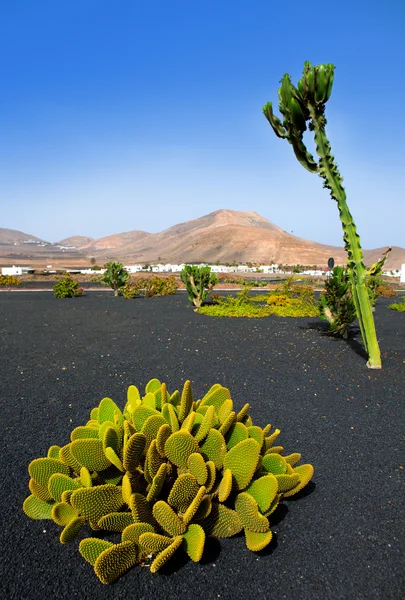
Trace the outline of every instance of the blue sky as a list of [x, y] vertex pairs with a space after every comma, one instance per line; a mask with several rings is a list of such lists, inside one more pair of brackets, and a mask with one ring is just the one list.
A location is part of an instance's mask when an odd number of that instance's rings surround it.
[[95, 238], [136, 229], [155, 232], [221, 208], [256, 212], [295, 235], [327, 244], [343, 245], [337, 207], [322, 187], [322, 181], [299, 166], [288, 143], [275, 137], [260, 109], [268, 101], [276, 102], [280, 77], [288, 71], [296, 82], [306, 59], [314, 64], [331, 62], [336, 65], [334, 89], [327, 106], [328, 134], [345, 183], [348, 200], [364, 249], [392, 244], [405, 247], [404, 157], [403, 134], [405, 127], [405, 3], [401, 0], [342, 0], [322, 3], [209, 0], [198, 3], [187, 0], [47, 0], [3, 0], [0, 4], [0, 227], [17, 229], [54, 242], [71, 235], [89, 235]]

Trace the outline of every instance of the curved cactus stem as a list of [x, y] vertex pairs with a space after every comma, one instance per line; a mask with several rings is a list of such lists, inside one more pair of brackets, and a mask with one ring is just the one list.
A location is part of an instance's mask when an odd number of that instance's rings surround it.
[[337, 203], [344, 234], [345, 247], [348, 254], [348, 270], [351, 283], [353, 299], [363, 340], [369, 359], [366, 365], [370, 368], [381, 369], [381, 358], [370, 301], [365, 282], [366, 271], [363, 261], [363, 254], [359, 239], [354, 222], [346, 201], [346, 193], [342, 185], [343, 181], [333, 157], [330, 144], [326, 136], [325, 129], [326, 120], [323, 114], [323, 111], [308, 103], [308, 108], [313, 126], [317, 152], [320, 157], [319, 168], [319, 174], [324, 181], [324, 185], [330, 192], [331, 196]]

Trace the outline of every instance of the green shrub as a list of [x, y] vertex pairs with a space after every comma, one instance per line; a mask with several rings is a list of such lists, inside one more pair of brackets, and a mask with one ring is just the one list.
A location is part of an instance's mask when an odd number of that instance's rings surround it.
[[397, 294], [394, 288], [390, 285], [383, 283], [377, 287], [376, 291], [378, 295], [378, 297], [387, 298], [393, 298], [397, 297]]
[[[79, 552], [91, 565], [102, 583], [112, 583], [132, 567], [152, 556], [150, 571], [155, 574], [181, 546], [195, 563], [201, 560], [207, 535], [225, 538], [244, 532], [247, 549], [260, 552], [272, 539], [269, 518], [281, 501], [294, 495], [310, 482], [314, 471], [311, 464], [296, 465], [302, 459], [299, 453], [284, 455], [282, 447], [275, 445], [280, 431], [267, 424], [264, 428], [253, 426], [248, 403], [238, 412], [234, 409], [229, 390], [216, 383], [201, 400], [194, 402], [190, 382], [186, 380], [181, 395], [178, 390], [169, 395], [165, 384], [154, 378], [147, 384], [143, 398], [135, 386], [129, 386], [126, 405], [123, 411], [109, 398], [105, 398], [91, 411], [89, 422], [72, 430], [67, 445], [50, 447], [46, 457], [35, 459], [28, 465], [30, 494], [23, 503], [24, 514], [33, 519], [50, 519], [61, 527], [60, 541], [64, 544], [72, 542], [86, 526], [91, 536], [80, 540]], [[120, 533], [121, 540], [119, 544], [109, 541], [112, 532]]]
[[106, 270], [104, 274], [104, 282], [109, 285], [114, 291], [114, 296], [118, 296], [120, 288], [122, 288], [126, 283], [129, 277], [128, 273], [121, 263], [116, 263], [110, 262], [105, 265]]
[[399, 302], [388, 305], [388, 308], [399, 312], [405, 312], [405, 297]]
[[332, 276], [325, 281], [324, 292], [320, 295], [319, 302], [320, 317], [329, 322], [329, 333], [340, 336], [347, 339], [350, 326], [356, 318], [356, 311], [352, 296], [349, 276], [347, 268], [340, 266], [335, 266], [332, 272]]
[[79, 281], [72, 278], [69, 273], [58, 280], [53, 287], [54, 295], [57, 298], [71, 298], [83, 295], [85, 291], [80, 286]]
[[21, 280], [14, 276], [10, 275], [0, 275], [0, 286], [6, 286], [21, 285]]
[[138, 278], [134, 281], [128, 284], [122, 288], [122, 295], [127, 299], [132, 299], [137, 296], [150, 297], [169, 295], [175, 294], [178, 286], [175, 276], [163, 277], [154, 276], [156, 277], [142, 278]]

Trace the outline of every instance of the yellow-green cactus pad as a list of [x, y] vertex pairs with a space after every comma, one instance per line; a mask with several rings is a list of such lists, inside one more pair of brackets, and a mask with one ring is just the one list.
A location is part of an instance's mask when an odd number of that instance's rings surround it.
[[82, 467], [80, 471], [80, 480], [81, 486], [86, 487], [92, 487], [93, 485], [93, 481], [91, 475], [89, 471], [86, 467]]
[[289, 455], [284, 457], [287, 463], [293, 467], [301, 460], [301, 454], [299, 453], [293, 453]]
[[170, 403], [168, 403], [163, 406], [162, 411], [162, 415], [165, 419], [170, 427], [172, 434], [179, 430], [180, 427], [175, 407]]
[[156, 520], [163, 529], [171, 536], [175, 536], [183, 534], [186, 530], [186, 526], [183, 521], [168, 504], [164, 501], [160, 500], [154, 504], [153, 509], [153, 515]]
[[225, 437], [230, 429], [235, 423], [236, 419], [236, 413], [237, 412], [234, 411], [230, 412], [227, 418], [221, 425], [219, 428], [220, 433]]
[[98, 538], [86, 538], [81, 541], [79, 545], [79, 551], [83, 558], [92, 565], [94, 566], [96, 560], [101, 553], [105, 550], [112, 547], [114, 544], [106, 540]]
[[276, 478], [272, 473], [255, 480], [246, 488], [246, 492], [250, 494], [256, 501], [261, 512], [264, 513], [268, 511], [278, 491], [278, 482]]
[[142, 403], [141, 398], [138, 388], [134, 385], [130, 385], [128, 388], [127, 393], [127, 403], [126, 408], [132, 413], [136, 406], [138, 406]]
[[187, 467], [190, 472], [196, 479], [199, 485], [203, 485], [206, 483], [208, 475], [207, 467], [203, 457], [200, 453], [192, 453], [188, 458], [187, 463]]
[[169, 401], [173, 406], [179, 406], [181, 401], [181, 399], [180, 394], [178, 390], [175, 390], [171, 395]]
[[184, 420], [181, 426], [181, 429], [190, 432], [192, 431], [196, 416], [196, 412], [192, 410]]
[[284, 457], [276, 453], [270, 453], [265, 455], [262, 459], [262, 468], [266, 471], [275, 475], [285, 474], [287, 470], [287, 464]]
[[154, 533], [154, 527], [149, 523], [134, 523], [125, 528], [122, 534], [122, 542], [126, 541], [130, 541], [138, 545], [139, 543], [140, 536], [145, 533]]
[[189, 524], [198, 511], [202, 502], [206, 496], [206, 490], [205, 486], [201, 486], [196, 496], [192, 501], [187, 509], [182, 516], [183, 522], [187, 525]]
[[111, 463], [105, 455], [102, 441], [97, 439], [78, 439], [71, 443], [71, 452], [74, 458], [81, 466], [85, 466], [90, 471], [100, 471], [108, 468]]
[[247, 427], [249, 427], [253, 425], [253, 423], [251, 418], [248, 414], [244, 416], [241, 421]]
[[232, 490], [232, 472], [230, 468], [224, 469], [222, 478], [218, 488], [218, 498], [220, 502], [225, 502], [228, 498]]
[[142, 404], [135, 408], [133, 415], [133, 423], [137, 431], [140, 432], [146, 420], [151, 416], [156, 415], [160, 415], [160, 412], [153, 408]]
[[96, 574], [102, 583], [107, 584], [113, 583], [115, 581], [133, 566], [137, 563], [138, 555], [137, 547], [133, 542], [127, 541], [108, 548], [101, 553], [97, 558], [94, 564], [94, 569]]
[[89, 419], [85, 425], [86, 427], [90, 427], [94, 429], [99, 429], [100, 425], [98, 421], [99, 420]]
[[62, 493], [67, 490], [74, 490], [78, 489], [82, 487], [80, 481], [74, 480], [70, 477], [66, 475], [59, 473], [55, 473], [49, 478], [48, 485], [48, 489], [49, 493], [54, 500], [61, 503], [62, 497]]
[[[248, 403], [247, 402], [237, 414], [237, 420], [238, 422], [242, 422], [247, 416], [248, 418], [248, 412], [250, 408], [250, 404]], [[251, 425], [251, 423], [248, 424]]]
[[163, 463], [154, 477], [150, 488], [146, 497], [148, 502], [153, 502], [157, 500], [167, 476], [168, 470], [167, 464]]
[[215, 409], [213, 405], [209, 405], [205, 413], [196, 433], [195, 434], [195, 438], [198, 443], [202, 442], [202, 441], [208, 434], [213, 424], [215, 416]]
[[128, 441], [124, 452], [123, 461], [123, 465], [126, 470], [132, 473], [134, 473], [139, 465], [146, 446], [146, 437], [141, 433], [135, 433], [130, 437]]
[[52, 507], [51, 516], [55, 523], [61, 526], [65, 526], [73, 520], [79, 516], [78, 511], [69, 504], [65, 502], [58, 502]]
[[267, 436], [270, 431], [272, 426], [271, 424], [267, 424], [263, 429], [263, 433], [265, 437]]
[[200, 407], [205, 406], [213, 406], [217, 414], [218, 414], [222, 406], [226, 400], [231, 399], [231, 395], [229, 389], [219, 386], [218, 388], [209, 390], [207, 394], [201, 399]]
[[60, 446], [56, 445], [52, 445], [48, 450], [47, 455], [48, 458], [52, 458], [55, 459], [60, 460]]
[[41, 500], [46, 502], [53, 501], [53, 498], [54, 499], [52, 495], [49, 491], [47, 486], [42, 485], [38, 484], [35, 480], [31, 479], [30, 478], [29, 485], [29, 489], [34, 496]]
[[235, 445], [249, 437], [249, 433], [247, 427], [243, 423], [235, 422], [229, 429], [226, 435], [226, 439], [227, 449], [229, 450], [235, 446]]
[[88, 519], [97, 523], [101, 517], [109, 513], [117, 511], [123, 506], [122, 493], [121, 488], [118, 486], [107, 484], [89, 488], [81, 488], [73, 492], [70, 500], [73, 507], [77, 509], [80, 515], [84, 516]]
[[165, 450], [165, 444], [167, 440], [171, 435], [172, 431], [169, 425], [165, 422], [159, 429], [156, 436], [156, 447], [159, 453], [162, 458], [166, 457]]
[[104, 452], [107, 459], [119, 470], [124, 473], [125, 473], [126, 470], [123, 465], [121, 460], [112, 447], [107, 447]]
[[139, 544], [148, 551], [152, 553], [152, 554], [156, 554], [162, 551], [171, 545], [173, 541], [173, 538], [158, 534], [154, 532], [145, 532], [140, 536], [139, 540]]
[[121, 433], [120, 427], [119, 427], [112, 421], [105, 421], [100, 425], [99, 423], [98, 434], [98, 440], [99, 438], [102, 442], [103, 441], [105, 433], [109, 427], [116, 431], [118, 437], [120, 437]]
[[279, 445], [280, 446], [273, 446], [270, 448], [266, 450], [265, 454], [280, 454], [284, 451], [284, 447]]
[[71, 444], [67, 444], [60, 449], [60, 459], [64, 464], [68, 466], [78, 475], [82, 466], [74, 457], [71, 451]]
[[156, 409], [156, 398], [154, 393], [150, 392], [143, 397], [142, 401], [142, 405], [145, 406], [152, 407], [150, 408]]
[[157, 447], [156, 440], [154, 439], [151, 444], [147, 453], [148, 468], [151, 478], [153, 479], [157, 473], [160, 467], [165, 461], [158, 452]]
[[173, 540], [170, 546], [169, 546], [164, 550], [158, 554], [158, 555], [152, 563], [150, 569], [151, 572], [154, 573], [158, 571], [173, 555], [177, 549], [181, 546], [183, 542], [183, 538], [180, 536], [176, 536]]
[[218, 416], [219, 422], [221, 425], [223, 424], [228, 420], [229, 416], [233, 410], [233, 401], [230, 399], [226, 399], [223, 403], [217, 412]]
[[195, 477], [191, 473], [186, 473], [179, 476], [175, 482], [171, 490], [167, 500], [168, 504], [181, 513], [185, 512], [192, 501], [196, 496], [200, 488]]
[[263, 550], [271, 541], [273, 536], [272, 531], [270, 530], [266, 532], [257, 532], [251, 531], [245, 528], [245, 535], [246, 545], [248, 549], [255, 552]]
[[264, 514], [264, 516], [269, 517], [277, 508], [283, 495], [283, 494], [279, 493], [281, 494], [276, 494], [276, 495], [271, 504], [269, 508]]
[[61, 497], [61, 501], [65, 503], [70, 504], [70, 499], [72, 494], [74, 490], [67, 490], [63, 492]]
[[147, 523], [154, 524], [154, 520], [152, 514], [151, 509], [145, 497], [141, 493], [135, 492], [131, 496], [129, 505], [133, 516], [134, 522], [139, 523]]
[[194, 437], [187, 431], [183, 430], [179, 430], [171, 435], [167, 440], [165, 446], [165, 452], [170, 461], [179, 467], [187, 468], [187, 462], [188, 458], [192, 453], [199, 452], [199, 447]]
[[198, 562], [201, 560], [204, 548], [205, 540], [206, 536], [204, 530], [200, 525], [196, 524], [191, 524], [183, 535], [184, 547], [186, 551], [189, 556], [194, 562]]
[[276, 429], [273, 434], [268, 437], [267, 436], [265, 440], [266, 446], [266, 450], [270, 448], [274, 445], [274, 443], [278, 437], [280, 433], [280, 429]]
[[[108, 484], [119, 485], [121, 481], [123, 476], [123, 472], [119, 470], [115, 466], [110, 463], [109, 467], [105, 470], [98, 473], [99, 477], [105, 484], [110, 483]], [[93, 475], [94, 477], [94, 472]]]
[[135, 490], [132, 489], [131, 479], [128, 473], [127, 473], [123, 476], [122, 481], [122, 494], [123, 500], [128, 506], [129, 504], [131, 495]]
[[68, 476], [70, 473], [69, 467], [59, 460], [48, 458], [40, 458], [33, 460], [28, 467], [29, 476], [42, 486], [47, 486], [50, 476], [55, 473], [60, 473]]
[[217, 473], [215, 465], [213, 461], [207, 461], [206, 464], [208, 474], [207, 479], [205, 486], [207, 490], [207, 492], [211, 492], [215, 484], [216, 478]]
[[148, 448], [151, 443], [156, 437], [159, 430], [161, 426], [167, 424], [166, 419], [160, 414], [152, 415], [147, 418], [142, 427], [141, 432], [145, 435], [146, 439], [146, 448]]
[[256, 440], [249, 438], [248, 439], [241, 441], [228, 451], [224, 459], [224, 468], [232, 471], [235, 483], [235, 488], [238, 490], [243, 490], [251, 481], [259, 461], [260, 451], [260, 447]]
[[283, 474], [275, 475], [278, 483], [278, 492], [283, 493], [287, 492], [291, 490], [297, 486], [300, 480], [300, 477], [298, 473], [292, 474]]
[[260, 514], [256, 500], [249, 494], [244, 491], [237, 496], [235, 503], [236, 513], [237, 511], [244, 528], [254, 532], [265, 532], [269, 530], [269, 523], [266, 517]]
[[[212, 503], [211, 499], [209, 495], [204, 495], [198, 508], [195, 514], [192, 518], [197, 521], [203, 521], [210, 513], [212, 509]], [[185, 519], [185, 515], [189, 515], [187, 510], [184, 516], [183, 514], [183, 521], [187, 523], [190, 522]], [[198, 499], [198, 495], [196, 499], [194, 502]], [[190, 505], [189, 510], [192, 509]]]
[[98, 407], [94, 407], [90, 412], [90, 419], [93, 420], [97, 420], [98, 422]]
[[129, 421], [125, 420], [124, 423], [124, 433], [127, 437], [128, 439], [136, 432], [135, 428]]
[[208, 516], [202, 523], [204, 530], [208, 533], [220, 538], [226, 538], [231, 537], [242, 531], [243, 527], [241, 520], [237, 512], [220, 503], [212, 502], [212, 509]]
[[154, 393], [156, 391], [161, 387], [161, 383], [157, 378], [153, 378], [146, 384], [145, 389], [145, 394], [152, 393]]
[[85, 517], [77, 517], [73, 519], [65, 526], [60, 535], [60, 542], [63, 544], [67, 544], [74, 540], [77, 537], [86, 521]]
[[191, 383], [188, 379], [184, 384], [179, 408], [178, 417], [179, 422], [182, 423], [192, 409], [193, 401], [191, 386]]
[[248, 431], [249, 437], [255, 439], [261, 447], [262, 447], [264, 440], [264, 435], [263, 431], [260, 427], [251, 425], [253, 426], [247, 427]]
[[305, 487], [313, 477], [314, 469], [311, 464], [304, 464], [294, 468], [295, 473], [299, 474], [299, 483], [291, 490], [284, 493], [282, 497], [290, 497], [297, 493]]
[[169, 396], [167, 392], [167, 388], [165, 383], [162, 383], [160, 388], [158, 389], [154, 392], [155, 398], [156, 407], [160, 410], [161, 410], [163, 405], [167, 403], [169, 399]]
[[223, 464], [224, 458], [227, 451], [225, 439], [221, 433], [215, 429], [211, 429], [200, 446], [200, 450], [205, 460], [214, 462], [216, 468], [221, 469]]
[[71, 441], [73, 441], [77, 439], [83, 439], [94, 438], [98, 439], [98, 430], [92, 427], [84, 426], [79, 426], [72, 430], [70, 437]]
[[123, 421], [123, 416], [121, 411], [114, 401], [109, 398], [105, 398], [101, 400], [98, 409], [98, 422], [101, 424], [106, 421], [110, 421], [114, 423], [115, 419], [115, 415], [118, 413], [120, 425]]
[[107, 447], [111, 447], [118, 456], [121, 448], [121, 438], [116, 428], [109, 426], [105, 431], [102, 439], [104, 451]]
[[28, 496], [23, 503], [23, 510], [26, 515], [32, 519], [36, 520], [47, 519], [52, 519], [52, 514], [51, 514], [54, 503], [46, 502], [40, 499], [33, 495]]
[[125, 528], [135, 523], [132, 514], [127, 512], [112, 512], [100, 518], [98, 522], [98, 526], [102, 529], [107, 531], [118, 532], [123, 532]]

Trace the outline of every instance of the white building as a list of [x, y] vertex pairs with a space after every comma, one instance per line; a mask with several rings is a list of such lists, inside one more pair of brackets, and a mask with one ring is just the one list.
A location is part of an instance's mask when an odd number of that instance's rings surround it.
[[124, 268], [127, 272], [132, 274], [133, 273], [141, 272], [143, 269], [142, 265], [132, 265], [130, 266], [124, 266]]
[[11, 267], [2, 267], [2, 275], [15, 276], [17, 276], [22, 275], [23, 271], [22, 267], [19, 267], [13, 266]]
[[401, 283], [405, 283], [405, 264], [402, 264], [401, 266], [401, 270], [400, 281]]

